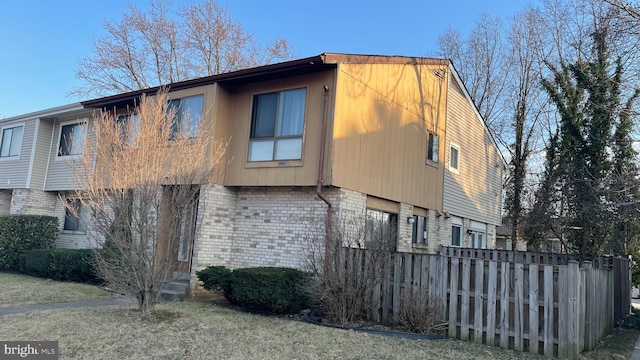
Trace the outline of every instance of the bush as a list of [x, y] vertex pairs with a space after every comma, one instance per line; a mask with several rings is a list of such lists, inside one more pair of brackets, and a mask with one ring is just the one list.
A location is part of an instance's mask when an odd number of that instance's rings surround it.
[[307, 274], [296, 269], [280, 267], [264, 267], [237, 269], [233, 271], [221, 266], [212, 266], [196, 273], [199, 279], [203, 282], [203, 288], [210, 290], [222, 289], [226, 298], [232, 303], [238, 305], [247, 311], [262, 313], [294, 313], [303, 309], [307, 304], [306, 298], [300, 290], [299, 285], [306, 280]]
[[30, 250], [35, 249], [45, 249], [52, 248], [59, 232], [58, 223], [58, 218], [49, 216], [23, 215], [2, 215], [0, 218], [0, 269], [18, 270], [19, 259], [21, 255]]
[[196, 272], [197, 277], [202, 282], [205, 289], [210, 291], [223, 290], [224, 296], [228, 301], [233, 302], [231, 285], [232, 279], [232, 271], [224, 266], [210, 266], [200, 271]]
[[436, 300], [430, 297], [426, 289], [416, 289], [408, 287], [402, 290], [398, 321], [406, 331], [425, 334], [434, 333], [436, 329], [442, 322], [438, 317], [437, 304]]
[[92, 264], [93, 258], [93, 250], [89, 249], [40, 249], [29, 251], [22, 255], [20, 263], [20, 271], [34, 276], [62, 281], [71, 281], [89, 283], [97, 283], [98, 280], [93, 270]]

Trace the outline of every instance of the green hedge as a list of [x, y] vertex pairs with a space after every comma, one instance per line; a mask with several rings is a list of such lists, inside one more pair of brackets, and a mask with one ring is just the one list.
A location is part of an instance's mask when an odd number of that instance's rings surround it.
[[99, 282], [93, 270], [92, 264], [93, 258], [93, 250], [89, 249], [40, 249], [29, 251], [22, 255], [20, 261], [20, 271], [34, 276], [62, 281], [69, 281], [89, 283], [97, 283]]
[[301, 283], [306, 280], [307, 274], [296, 269], [281, 267], [264, 267], [237, 269], [232, 271], [224, 267], [216, 266], [207, 268], [197, 273], [199, 280], [203, 282], [203, 287], [209, 290], [222, 289], [226, 298], [232, 303], [238, 305], [246, 310], [261, 313], [295, 313], [306, 307], [307, 299], [300, 290]]
[[59, 229], [58, 218], [50, 216], [26, 215], [2, 215], [0, 218], [0, 269], [18, 270], [19, 257], [27, 251], [34, 249], [43, 249], [52, 248], [58, 235]]

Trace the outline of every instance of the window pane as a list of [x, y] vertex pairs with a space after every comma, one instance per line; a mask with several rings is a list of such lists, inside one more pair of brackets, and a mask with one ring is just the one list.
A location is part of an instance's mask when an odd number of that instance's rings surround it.
[[302, 142], [302, 138], [289, 138], [287, 139], [280, 139], [276, 140], [275, 149], [275, 160], [300, 159], [301, 157]]
[[251, 138], [275, 137], [275, 132], [276, 114], [278, 97], [278, 93], [266, 94], [258, 95], [254, 97], [254, 104], [252, 124], [251, 134]]
[[61, 134], [58, 154], [62, 156], [71, 155], [71, 150], [73, 134], [73, 125], [66, 125], [61, 127]]
[[204, 95], [196, 95], [198, 96], [193, 96], [182, 99], [181, 118], [181, 122], [184, 130], [188, 137], [195, 137], [199, 135], [200, 125], [203, 111], [203, 107]]
[[19, 126], [14, 128], [13, 129], [10, 143], [9, 156], [17, 156], [20, 154], [20, 150], [22, 142], [23, 127]]
[[181, 99], [175, 99], [169, 101], [167, 108], [167, 114], [173, 114], [171, 121], [171, 126], [170, 139], [174, 139], [179, 132], [182, 126], [181, 127], [180, 111]]
[[268, 161], [273, 160], [273, 154], [274, 140], [251, 140], [249, 146], [249, 150], [248, 161]]
[[10, 151], [12, 134], [13, 130], [14, 129], [11, 128], [3, 130], [3, 135], [1, 140], [0, 157], [5, 157], [9, 156]]
[[297, 90], [284, 91], [280, 93], [278, 117], [278, 127], [277, 136], [301, 135], [303, 131], [305, 102], [306, 94], [306, 89], [295, 89]]
[[72, 139], [71, 143], [70, 154], [75, 155], [80, 154], [82, 151], [85, 136], [86, 126], [82, 124], [73, 124], [72, 127]]
[[455, 147], [451, 147], [450, 150], [450, 167], [451, 167], [457, 170], [458, 168], [458, 161], [459, 153], [457, 148]]
[[433, 135], [433, 146], [432, 151], [433, 155], [431, 159], [432, 160], [436, 162], [440, 161], [439, 160], [439, 139], [437, 135]]
[[457, 226], [453, 225], [455, 226], [452, 226], [452, 245], [455, 246], [460, 246], [461, 244], [461, 227]]

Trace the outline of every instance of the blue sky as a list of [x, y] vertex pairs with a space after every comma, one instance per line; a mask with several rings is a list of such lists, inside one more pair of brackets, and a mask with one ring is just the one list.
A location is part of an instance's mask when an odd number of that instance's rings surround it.
[[[419, 56], [433, 56], [437, 48], [437, 36], [449, 27], [466, 34], [482, 11], [494, 16], [509, 17], [529, 4], [529, 0], [458, 0], [444, 1], [422, 0], [393, 1], [329, 0], [320, 1], [248, 0], [218, 0], [245, 29], [255, 34], [261, 43], [280, 37], [287, 39], [294, 49], [296, 57], [307, 57], [327, 52]], [[149, 1], [103, 0], [21, 0], [5, 4], [0, 15], [0, 77], [3, 85], [0, 90], [0, 119], [85, 100], [68, 96], [69, 91], [80, 84], [75, 75], [78, 59], [91, 54], [94, 40], [104, 34], [103, 25], [105, 20], [119, 19], [127, 9], [125, 4], [132, 3], [141, 8], [147, 8]], [[173, 8], [178, 8], [191, 1], [172, 1]]]

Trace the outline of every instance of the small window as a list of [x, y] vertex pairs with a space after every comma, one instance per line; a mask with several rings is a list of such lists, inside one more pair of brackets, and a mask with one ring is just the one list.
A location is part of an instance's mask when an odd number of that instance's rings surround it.
[[427, 244], [428, 236], [427, 218], [422, 216], [414, 215], [413, 217], [414, 221], [412, 225], [412, 243], [417, 244]]
[[459, 173], [460, 151], [460, 146], [454, 143], [450, 143], [449, 164], [449, 170], [454, 173], [458, 174]]
[[86, 130], [87, 126], [86, 123], [75, 123], [61, 126], [61, 132], [58, 151], [58, 156], [65, 156], [78, 155], [82, 153], [83, 148], [86, 135]]
[[248, 156], [248, 161], [298, 160], [302, 158], [302, 149], [306, 96], [306, 88], [255, 95], [253, 101], [252, 120]]
[[20, 155], [24, 126], [20, 125], [21, 126], [9, 127], [2, 129], [2, 136], [0, 139], [0, 158], [16, 157]]
[[65, 210], [64, 230], [73, 231], [86, 231], [86, 227], [83, 219], [84, 209], [80, 199], [67, 199], [67, 206]]
[[171, 130], [170, 139], [175, 139], [180, 132], [187, 138], [193, 138], [199, 135], [204, 104], [204, 95], [197, 95], [193, 96], [170, 100], [166, 110], [175, 112], [171, 125]]
[[458, 247], [462, 246], [462, 234], [463, 228], [462, 223], [462, 219], [458, 218], [452, 218], [452, 236], [451, 245], [454, 246]]
[[397, 214], [389, 213], [371, 209], [367, 209], [366, 213], [365, 234], [365, 242], [364, 247], [369, 248], [375, 248], [383, 250], [395, 250], [397, 239]]
[[475, 231], [471, 230], [470, 233], [472, 241], [472, 247], [475, 248], [485, 249], [486, 247], [486, 236], [485, 232], [479, 231]]
[[428, 139], [427, 160], [429, 161], [437, 163], [439, 162], [439, 137], [433, 133], [429, 133], [428, 135]]

